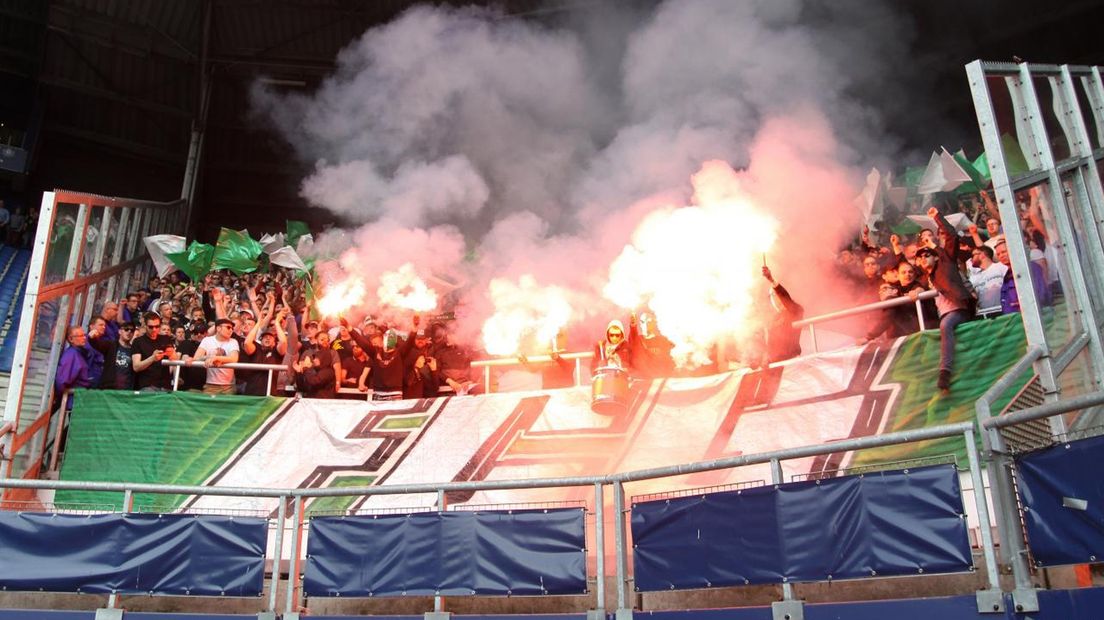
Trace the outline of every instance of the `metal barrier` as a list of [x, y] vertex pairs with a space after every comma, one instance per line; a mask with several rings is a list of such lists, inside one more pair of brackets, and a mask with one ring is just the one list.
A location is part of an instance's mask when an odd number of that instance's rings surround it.
[[[748, 455], [606, 475], [521, 480], [431, 483], [368, 487], [273, 489], [37, 480], [0, 479], [0, 488], [101, 491], [123, 493], [125, 506], [131, 504], [134, 493], [206, 495], [277, 498], [279, 507], [274, 545], [278, 552], [273, 565], [278, 566], [283, 557], [282, 549], [287, 504], [292, 502], [290, 579], [297, 583], [301, 567], [300, 549], [302, 544], [305, 502], [311, 498], [435, 493], [442, 508], [444, 493], [452, 491], [470, 491], [574, 487], [593, 487], [595, 496], [597, 573], [595, 610], [600, 614], [604, 613], [605, 587], [604, 507], [605, 487], [613, 486], [614, 533], [619, 615], [631, 614], [628, 598], [628, 544], [625, 520], [627, 511], [624, 485], [630, 482], [769, 463], [776, 482], [781, 482], [781, 461], [956, 436], [963, 437], [975, 490], [974, 499], [980, 522], [989, 523], [988, 507], [982, 490], [981, 467], [975, 445], [973, 423], [960, 423]], [[1001, 598], [993, 542], [987, 528], [981, 527], [982, 550], [986, 560], [988, 588], [979, 594], [979, 605], [1000, 605]], [[297, 613], [299, 600], [298, 586], [293, 583], [287, 590], [285, 614]], [[784, 584], [784, 600], [780, 610], [802, 605], [794, 596], [791, 584]], [[280, 572], [274, 568], [268, 604], [269, 612], [274, 611]]]
[[39, 222], [33, 246], [3, 421], [13, 426], [13, 432], [0, 436], [8, 461], [0, 473], [6, 476], [33, 476], [40, 472], [42, 453], [35, 450], [45, 445], [54, 406], [53, 384], [57, 366], [66, 338], [67, 326], [83, 324], [99, 304], [111, 300], [128, 291], [133, 279], [144, 280], [152, 265], [140, 240], [151, 235], [178, 232], [184, 220], [185, 203], [181, 201], [164, 203], [110, 197], [54, 189], [43, 194]]

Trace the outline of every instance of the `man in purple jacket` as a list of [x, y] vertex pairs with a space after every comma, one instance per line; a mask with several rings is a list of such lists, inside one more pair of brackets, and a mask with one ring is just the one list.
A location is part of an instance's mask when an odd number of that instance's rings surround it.
[[[93, 369], [98, 366], [102, 368], [103, 356], [89, 345], [87, 336], [84, 329], [79, 326], [73, 326], [68, 329], [67, 340], [70, 346], [61, 354], [55, 378], [55, 402], [59, 402], [60, 397], [65, 391], [77, 388], [87, 388], [93, 386]], [[69, 400], [67, 409], [71, 409], [73, 401]]]

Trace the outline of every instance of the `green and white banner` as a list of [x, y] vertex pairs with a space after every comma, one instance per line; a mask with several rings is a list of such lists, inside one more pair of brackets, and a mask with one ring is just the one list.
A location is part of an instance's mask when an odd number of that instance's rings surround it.
[[[78, 392], [61, 479], [279, 488], [341, 487], [568, 476], [616, 472], [760, 452], [968, 420], [974, 416], [973, 402], [1025, 352], [1023, 328], [1017, 315], [972, 323], [959, 327], [956, 370], [950, 394], [941, 395], [935, 387], [939, 354], [939, 331], [924, 332], [896, 341], [806, 357], [760, 371], [743, 370], [699, 378], [676, 378], [641, 384], [627, 413], [616, 417], [591, 412], [589, 387], [379, 403], [358, 401], [264, 398], [183, 393], [154, 395], [96, 391]], [[962, 440], [952, 439], [783, 462], [786, 479], [849, 467], [953, 453], [964, 464]], [[771, 479], [768, 465], [631, 484], [631, 494]], [[156, 510], [209, 509], [276, 510], [276, 500], [222, 497], [138, 496], [135, 504]], [[448, 502], [478, 504], [590, 498], [591, 488], [450, 494]], [[433, 506], [435, 494], [320, 499], [308, 505], [310, 511]], [[58, 492], [54, 500], [61, 505], [119, 503], [122, 497], [91, 493]]]

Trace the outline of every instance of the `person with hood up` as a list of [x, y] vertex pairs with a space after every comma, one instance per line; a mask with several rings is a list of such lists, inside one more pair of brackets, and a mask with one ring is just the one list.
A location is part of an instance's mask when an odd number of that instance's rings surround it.
[[615, 367], [628, 371], [632, 366], [631, 349], [625, 336], [625, 330], [621, 320], [613, 319], [607, 325], [605, 332], [605, 338], [595, 344], [593, 356], [591, 360], [591, 369], [592, 375], [597, 368], [604, 367]]

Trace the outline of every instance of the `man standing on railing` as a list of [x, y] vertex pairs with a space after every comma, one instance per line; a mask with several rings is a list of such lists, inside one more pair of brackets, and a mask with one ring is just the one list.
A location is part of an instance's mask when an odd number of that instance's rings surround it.
[[[925, 247], [918, 250], [917, 257], [920, 267], [927, 275], [933, 289], [937, 291], [936, 305], [939, 312], [941, 337], [940, 368], [937, 383], [938, 388], [944, 392], [949, 390], [954, 361], [955, 329], [959, 324], [974, 319], [976, 300], [963, 281], [957, 262], [958, 242], [955, 231], [934, 206], [927, 213], [938, 225], [944, 244], [940, 247]], [[919, 293], [915, 291], [909, 294], [915, 300]]]
[[216, 321], [216, 331], [214, 336], [208, 336], [200, 343], [193, 361], [203, 361], [207, 369], [207, 378], [203, 389], [204, 393], [213, 394], [235, 394], [234, 369], [222, 367], [226, 364], [238, 362], [239, 348], [238, 342], [233, 336], [234, 323], [229, 319], [221, 318]]

